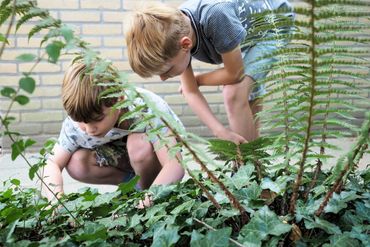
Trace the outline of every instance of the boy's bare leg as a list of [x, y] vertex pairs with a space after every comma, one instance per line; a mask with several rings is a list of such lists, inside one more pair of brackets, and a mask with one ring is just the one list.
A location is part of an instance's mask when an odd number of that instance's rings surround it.
[[261, 112], [263, 108], [263, 104], [262, 106], [263, 100], [261, 99], [257, 99], [249, 102], [252, 112], [254, 119], [256, 130], [257, 137], [261, 136], [260, 135], [260, 122], [258, 116], [257, 118], [257, 113]]
[[147, 140], [147, 136], [143, 133], [133, 133], [128, 136], [127, 145], [127, 149], [130, 159], [131, 165], [134, 170], [136, 174], [140, 176], [140, 179], [138, 183], [141, 188], [144, 189], [149, 188], [160, 171], [162, 167], [154, 151], [153, 146], [149, 140]]
[[66, 168], [66, 169], [71, 177], [77, 180], [85, 183], [96, 184], [107, 184], [116, 185], [123, 182], [123, 180], [125, 173], [121, 170], [114, 167], [106, 166], [101, 167], [96, 164], [96, 159], [95, 152], [87, 149], [78, 149], [72, 156]]
[[242, 82], [235, 84], [229, 85], [225, 85], [223, 90], [224, 102], [231, 130], [239, 134], [244, 137], [247, 141], [251, 141], [257, 138], [257, 133], [251, 108], [249, 104], [248, 99], [252, 86], [254, 82], [252, 78], [245, 76]]

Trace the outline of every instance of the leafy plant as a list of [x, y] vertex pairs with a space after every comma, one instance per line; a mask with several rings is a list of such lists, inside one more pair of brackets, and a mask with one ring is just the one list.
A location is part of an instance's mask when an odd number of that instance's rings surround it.
[[[102, 97], [126, 96], [124, 102], [120, 102], [115, 106], [120, 109], [134, 104], [138, 96], [152, 109], [155, 116], [162, 119], [163, 127], [169, 128], [180, 142], [172, 147], [158, 127], [149, 134], [158, 137], [163, 145], [167, 145], [173, 154], [182, 148], [184, 156], [181, 162], [190, 175], [190, 179], [174, 185], [153, 187], [149, 190], [153, 195], [154, 203], [152, 207], [139, 210], [135, 206], [145, 192], [135, 192], [134, 186], [137, 179], [120, 185], [115, 192], [102, 194], [89, 188], [60, 198], [61, 208], [56, 216], [51, 214], [59, 205], [50, 206], [36, 189], [23, 189], [19, 180], [8, 180], [6, 190], [0, 192], [0, 244], [12, 246], [68, 246], [73, 245], [136, 246], [290, 246], [368, 246], [370, 213], [369, 169], [359, 170], [358, 163], [364, 153], [368, 152], [370, 121], [368, 99], [360, 96], [361, 85], [368, 83], [369, 60], [369, 39], [360, 35], [364, 31], [370, 29], [368, 17], [370, 4], [364, 1], [330, 0], [304, 2], [305, 6], [295, 8], [296, 17], [294, 33], [278, 33], [278, 27], [286, 25], [290, 21], [285, 18], [273, 18], [271, 23], [276, 29], [276, 35], [260, 38], [266, 40], [279, 38], [292, 40], [289, 46], [271, 55], [279, 59], [273, 69], [274, 73], [261, 82], [270, 88], [268, 96], [271, 100], [264, 100], [268, 108], [260, 115], [264, 126], [275, 131], [267, 136], [246, 144], [238, 145], [220, 140], [207, 141], [187, 132], [174, 120], [155, 109], [155, 105], [138, 92], [126, 79], [124, 75], [114, 70], [107, 70], [111, 63], [101, 58], [59, 21], [53, 26], [47, 14], [41, 10], [30, 13], [42, 13], [40, 25], [33, 32], [44, 26], [49, 31], [43, 43], [54, 42], [48, 39], [58, 38], [59, 44], [44, 50], [54, 52], [47, 60], [55, 63], [59, 55], [71, 47], [80, 48], [76, 58], [97, 66], [91, 73], [98, 82], [110, 80], [112, 89], [104, 93]], [[354, 134], [358, 135], [355, 145], [340, 157], [331, 157], [326, 151], [337, 148], [326, 140]], [[142, 106], [125, 115], [123, 120], [140, 116], [143, 120], [135, 128], [150, 124], [153, 115], [148, 114]], [[209, 149], [222, 164], [192, 145], [195, 140], [208, 145]], [[14, 156], [20, 155], [32, 141], [23, 140], [13, 148]], [[14, 7], [19, 2], [3, 1], [1, 10], [17, 13]], [[20, 90], [6, 89], [3, 96], [14, 102]], [[361, 127], [352, 123], [355, 113], [362, 113], [365, 117]], [[2, 117], [2, 123], [6, 128], [5, 135], [14, 135], [8, 129], [10, 119]], [[348, 97], [364, 100], [363, 106], [354, 106]], [[188, 169], [189, 162], [197, 162], [200, 170]], [[328, 158], [336, 159], [336, 166], [328, 168]], [[272, 28], [266, 25], [254, 31], [258, 32]], [[19, 83], [23, 88], [28, 88], [27, 83]]]

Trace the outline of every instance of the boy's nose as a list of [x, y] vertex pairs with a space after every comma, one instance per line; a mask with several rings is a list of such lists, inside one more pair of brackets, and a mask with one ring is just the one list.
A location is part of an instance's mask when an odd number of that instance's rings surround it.
[[91, 126], [87, 125], [85, 128], [85, 131], [89, 134], [94, 134], [96, 132], [97, 128], [95, 126]]

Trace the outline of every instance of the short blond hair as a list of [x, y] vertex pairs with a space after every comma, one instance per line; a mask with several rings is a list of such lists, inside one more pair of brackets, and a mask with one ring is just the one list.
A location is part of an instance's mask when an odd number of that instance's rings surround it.
[[99, 96], [108, 87], [97, 85], [91, 72], [92, 67], [80, 62], [75, 62], [67, 70], [64, 77], [62, 87], [62, 94], [61, 92], [63, 106], [67, 113], [74, 121], [87, 123], [100, 120], [103, 116], [103, 106], [110, 107], [114, 105], [117, 101], [117, 98], [103, 98]]
[[128, 57], [130, 65], [134, 72], [143, 77], [150, 77], [158, 73], [166, 63], [177, 55], [181, 47], [180, 44], [180, 39], [185, 36], [190, 34], [190, 28], [181, 10], [158, 3], [147, 7], [143, 10], [135, 12], [132, 17], [132, 21], [131, 25], [126, 33], [126, 38], [128, 53]]

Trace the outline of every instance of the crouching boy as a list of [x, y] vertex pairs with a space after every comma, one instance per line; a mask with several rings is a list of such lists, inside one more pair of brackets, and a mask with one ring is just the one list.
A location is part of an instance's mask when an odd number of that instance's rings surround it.
[[[120, 99], [116, 98], [99, 97], [102, 91], [106, 90], [107, 86], [95, 85], [93, 77], [85, 64], [77, 62], [70, 66], [63, 79], [62, 92], [62, 100], [64, 108], [68, 115], [63, 123], [58, 140], [47, 162], [44, 172], [44, 181], [52, 188], [53, 192], [59, 196], [63, 193], [63, 183], [62, 172], [65, 167], [71, 177], [84, 183], [117, 185], [122, 182], [126, 182], [136, 175], [140, 176], [137, 188], [146, 189], [152, 185], [169, 184], [181, 180], [184, 175], [184, 170], [175, 157], [170, 157], [167, 146], [155, 148], [159, 144], [159, 140], [149, 140], [146, 134], [150, 129], [159, 127], [161, 121], [155, 118], [151, 120], [151, 126], [147, 126], [141, 133], [129, 131], [132, 121], [128, 120], [120, 121], [121, 116], [132, 109], [116, 109], [112, 106]], [[171, 114], [178, 121], [177, 117], [165, 102], [158, 96], [146, 90], [137, 88], [138, 91], [151, 99], [161, 111]], [[47, 198], [51, 201], [55, 199], [53, 193], [46, 189]], [[176, 143], [175, 137], [171, 137], [170, 143]], [[168, 132], [167, 127], [161, 130]], [[176, 158], [181, 158], [179, 152]], [[133, 121], [140, 121], [140, 118]]]

